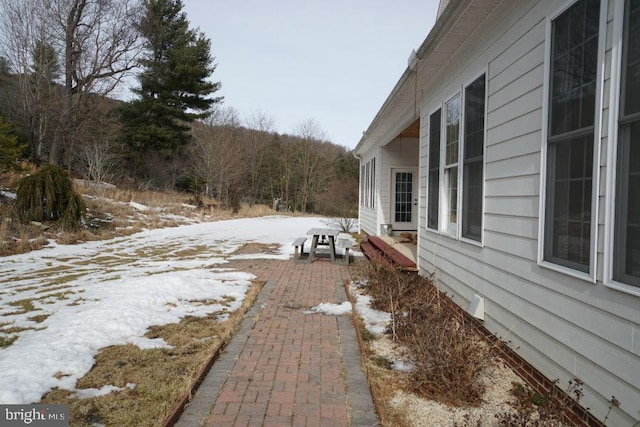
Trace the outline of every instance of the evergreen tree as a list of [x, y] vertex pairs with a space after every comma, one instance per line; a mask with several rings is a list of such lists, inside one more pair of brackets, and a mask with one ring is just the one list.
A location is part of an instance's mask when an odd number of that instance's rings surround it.
[[8, 170], [14, 167], [16, 162], [22, 153], [23, 147], [18, 144], [16, 136], [11, 134], [12, 125], [4, 122], [2, 116], [0, 116], [0, 172]]
[[175, 152], [191, 140], [188, 123], [208, 115], [207, 110], [222, 99], [208, 97], [219, 89], [220, 84], [207, 81], [215, 69], [210, 51], [210, 41], [200, 32], [189, 28], [189, 24], [181, 0], [145, 0], [146, 13], [139, 25], [140, 32], [146, 40], [146, 54], [141, 63], [143, 70], [139, 76], [140, 87], [134, 90], [138, 98], [125, 106], [122, 111], [125, 128], [125, 138], [133, 150], [140, 151]]

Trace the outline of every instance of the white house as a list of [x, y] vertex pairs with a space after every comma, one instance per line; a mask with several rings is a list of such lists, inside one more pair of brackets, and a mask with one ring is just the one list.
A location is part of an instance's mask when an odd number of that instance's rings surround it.
[[418, 233], [417, 266], [421, 275], [436, 273], [441, 287], [465, 308], [477, 295], [484, 303], [484, 326], [511, 341], [519, 354], [550, 379], [560, 379], [562, 385], [575, 376], [585, 382], [583, 403], [600, 421], [606, 416], [612, 395], [622, 404], [608, 416], [608, 425], [630, 426], [640, 419], [640, 141], [640, 0], [450, 0], [421, 46], [409, 58], [409, 64], [354, 151], [361, 162], [360, 222], [363, 233], [379, 235], [383, 224], [391, 224], [393, 229]]

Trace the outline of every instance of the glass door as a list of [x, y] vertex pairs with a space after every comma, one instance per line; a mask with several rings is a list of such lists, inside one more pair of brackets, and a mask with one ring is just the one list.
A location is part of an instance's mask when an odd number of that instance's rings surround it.
[[417, 206], [418, 202], [417, 171], [416, 167], [408, 169], [392, 169], [392, 210], [393, 230], [417, 230]]

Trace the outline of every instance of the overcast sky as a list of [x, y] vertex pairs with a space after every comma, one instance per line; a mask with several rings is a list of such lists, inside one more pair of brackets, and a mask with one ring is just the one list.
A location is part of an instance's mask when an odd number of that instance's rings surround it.
[[222, 87], [216, 94], [225, 98], [224, 106], [236, 108], [244, 121], [259, 111], [273, 118], [278, 133], [294, 133], [296, 125], [313, 118], [331, 142], [351, 148], [355, 146], [407, 66], [408, 56], [423, 42], [434, 23], [439, 0], [183, 0], [184, 9], [192, 27], [199, 27], [211, 41], [217, 67], [212, 80], [221, 82]]

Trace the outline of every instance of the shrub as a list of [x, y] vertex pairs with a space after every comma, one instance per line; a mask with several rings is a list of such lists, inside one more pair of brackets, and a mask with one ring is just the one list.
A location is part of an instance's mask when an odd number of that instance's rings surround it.
[[[514, 382], [511, 392], [515, 399], [510, 404], [515, 410], [501, 413], [495, 415], [499, 426], [550, 427], [561, 427], [567, 425], [566, 422], [578, 422], [572, 414], [572, 407], [579, 403], [583, 395], [583, 382], [577, 378], [569, 380], [565, 393], [558, 386], [559, 380], [554, 380], [554, 386], [544, 395], [537, 393], [527, 386]], [[619, 402], [612, 396], [610, 409], [619, 406]], [[584, 425], [589, 425], [584, 418]]]
[[80, 195], [74, 191], [71, 181], [66, 171], [59, 167], [51, 165], [45, 165], [35, 173], [20, 180], [18, 184], [16, 202], [16, 212], [21, 222], [25, 223], [31, 221], [59, 221], [63, 229], [74, 229], [78, 227], [86, 212], [86, 207]]
[[373, 308], [391, 313], [391, 321], [389, 329], [392, 338], [410, 350], [407, 355], [416, 368], [410, 374], [407, 390], [420, 396], [438, 401], [444, 404], [456, 406], [475, 406], [481, 403], [484, 390], [482, 382], [478, 380], [482, 372], [489, 366], [494, 357], [491, 347], [482, 339], [465, 319], [448, 308], [443, 299], [448, 297], [439, 291], [430, 280], [413, 273], [392, 270], [372, 262], [368, 277], [369, 291], [373, 299], [372, 304]]

